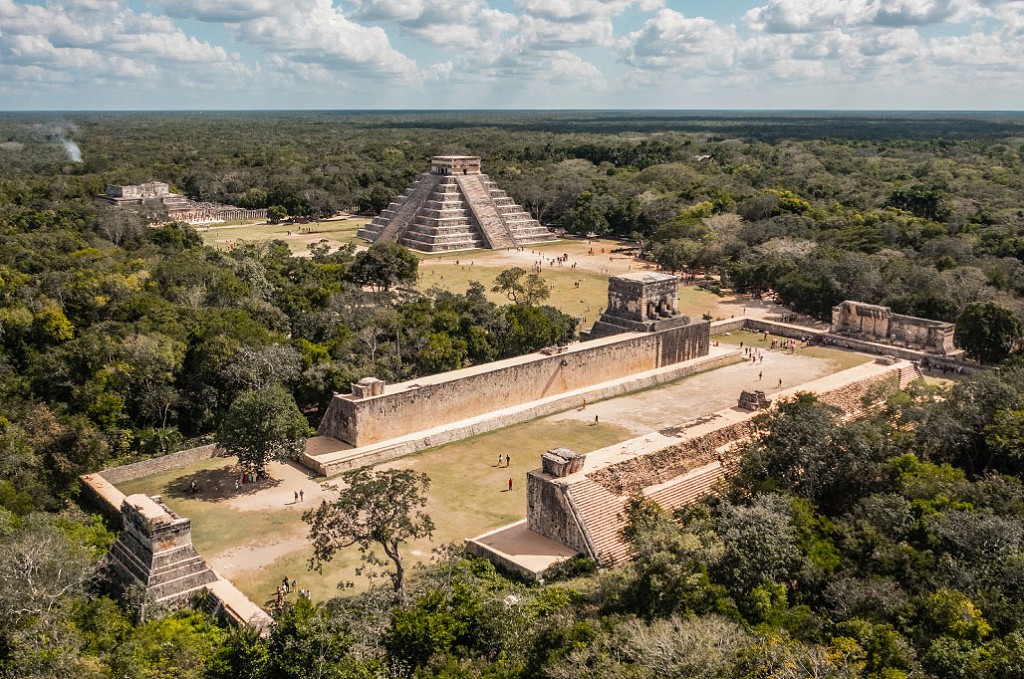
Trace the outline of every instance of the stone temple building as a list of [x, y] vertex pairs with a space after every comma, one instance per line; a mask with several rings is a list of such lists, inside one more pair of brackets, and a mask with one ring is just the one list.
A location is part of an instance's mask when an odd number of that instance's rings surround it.
[[110, 565], [123, 585], [141, 585], [155, 604], [175, 608], [203, 591], [207, 585], [217, 581], [218, 577], [195, 550], [191, 540], [191, 524], [190, 519], [179, 517], [158, 500], [138, 493], [124, 499], [121, 508], [123, 530], [113, 547], [108, 558]]
[[478, 248], [509, 249], [531, 244], [556, 240], [555, 235], [531, 216], [481, 171], [481, 159], [477, 156], [434, 156], [430, 172], [423, 175], [377, 217], [358, 232], [358, 236], [372, 242], [395, 242], [412, 249], [427, 252], [457, 251]]
[[670, 274], [644, 271], [610, 277], [608, 283], [608, 306], [589, 333], [588, 339], [594, 339], [624, 332], [651, 332], [690, 324], [690, 318], [678, 312], [678, 295], [679, 277]]
[[951, 323], [896, 314], [888, 307], [847, 300], [834, 307], [830, 332], [838, 335], [905, 348], [945, 357], [960, 358], [965, 353], [954, 346], [955, 324]]

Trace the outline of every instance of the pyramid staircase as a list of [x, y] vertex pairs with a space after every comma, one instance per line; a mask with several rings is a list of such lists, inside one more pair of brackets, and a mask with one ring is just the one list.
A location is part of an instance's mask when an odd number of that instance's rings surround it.
[[441, 174], [444, 166], [436, 163], [445, 157], [434, 158], [436, 171], [425, 173], [408, 189], [368, 224], [357, 232], [358, 237], [373, 242], [395, 242], [415, 250], [426, 252], [447, 252], [479, 248], [510, 249], [526, 245], [557, 240], [554, 234], [531, 217], [486, 175], [476, 171], [466, 174]]
[[615, 495], [591, 479], [584, 478], [568, 487], [568, 496], [582, 530], [592, 557], [605, 566], [629, 559], [629, 547], [621, 535], [621, 531], [624, 526], [624, 511], [627, 498]]
[[517, 247], [517, 243], [513, 234], [504, 221], [487, 187], [482, 180], [483, 175], [467, 175], [455, 177], [461, 192], [465, 197], [468, 208], [484, 236], [489, 248], [494, 249], [509, 249]]

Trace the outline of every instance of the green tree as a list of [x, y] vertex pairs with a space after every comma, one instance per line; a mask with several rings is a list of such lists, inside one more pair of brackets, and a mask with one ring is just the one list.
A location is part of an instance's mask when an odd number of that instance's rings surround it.
[[653, 246], [652, 253], [653, 259], [661, 268], [669, 270], [673, 273], [692, 264], [698, 253], [700, 246], [693, 240], [682, 238], [677, 238], [661, 243], [657, 243]]
[[427, 475], [409, 470], [391, 470], [377, 471], [359, 469], [342, 474], [343, 485], [333, 501], [322, 501], [318, 508], [305, 512], [302, 518], [309, 526], [315, 554], [310, 561], [311, 567], [320, 570], [324, 562], [330, 561], [338, 550], [354, 545], [358, 546], [363, 561], [370, 569], [387, 565], [373, 551], [374, 546], [379, 546], [390, 561], [393, 569], [387, 572], [395, 592], [404, 599], [406, 570], [401, 550], [402, 543], [412, 539], [430, 538], [434, 528], [433, 520], [421, 510], [426, 504], [430, 480]]
[[281, 385], [272, 385], [263, 389], [243, 392], [233, 401], [217, 433], [217, 443], [230, 454], [237, 456], [241, 465], [251, 471], [262, 470], [269, 460], [299, 456], [304, 450], [306, 437], [309, 433], [309, 425], [299, 410], [292, 396]]
[[272, 205], [267, 208], [267, 218], [272, 221], [276, 222], [284, 219], [287, 217], [288, 213], [287, 209], [280, 205]]
[[409, 250], [396, 243], [373, 243], [368, 249], [357, 254], [347, 273], [349, 279], [357, 284], [371, 287], [379, 291], [387, 291], [399, 284], [412, 284], [417, 280], [419, 259]]
[[499, 273], [492, 288], [492, 292], [499, 292], [505, 294], [515, 305], [534, 306], [546, 300], [550, 294], [549, 288], [544, 280], [539, 274], [531, 273], [520, 267], [513, 267]]
[[1017, 347], [1024, 332], [1024, 325], [1014, 312], [993, 302], [975, 302], [967, 305], [956, 322], [955, 339], [956, 344], [964, 349], [968, 355], [976, 358], [984, 363], [998, 363], [1004, 361]]

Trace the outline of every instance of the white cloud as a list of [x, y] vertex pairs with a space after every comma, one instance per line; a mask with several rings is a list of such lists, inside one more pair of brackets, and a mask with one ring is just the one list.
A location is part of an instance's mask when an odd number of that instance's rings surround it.
[[748, 10], [743, 19], [746, 26], [754, 31], [781, 34], [825, 31], [830, 29], [873, 25], [887, 27], [921, 26], [961, 21], [984, 13], [976, 0], [770, 0], [765, 4]]
[[735, 52], [740, 45], [740, 38], [731, 26], [724, 27], [711, 20], [701, 17], [691, 18], [669, 9], [663, 9], [653, 18], [647, 21], [640, 30], [629, 34], [621, 44], [625, 51], [625, 60], [628, 64], [645, 69], [683, 69], [702, 72], [722, 72], [734, 66]]
[[161, 4], [169, 16], [180, 18], [189, 18], [207, 22], [232, 23], [249, 20], [273, 14], [287, 4], [271, 0], [166, 0]]
[[634, 5], [644, 11], [651, 11], [661, 8], [665, 3], [661, 0], [518, 0], [517, 5], [526, 14], [541, 19], [554, 22], [585, 22], [597, 19], [605, 19], [616, 16]]
[[[0, 0], [0, 66], [0, 79], [16, 82], [55, 82], [68, 80], [81, 84], [106, 79], [126, 80], [157, 77], [171, 67], [178, 70], [177, 77], [204, 81], [223, 75], [236, 76], [245, 72], [245, 66], [237, 55], [228, 53], [224, 48], [186, 35], [167, 18], [134, 11], [116, 0], [71, 0], [61, 3], [51, 2], [44, 6], [19, 4], [9, 0]], [[8, 71], [7, 65], [19, 66]]]
[[328, 0], [299, 0], [281, 8], [278, 14], [258, 17], [238, 24], [236, 37], [267, 52], [299, 63], [318, 64], [330, 69], [361, 75], [413, 75], [417, 64], [391, 46], [386, 32], [378, 27], [367, 27], [351, 21]]
[[490, 8], [485, 0], [433, 0], [427, 3], [420, 0], [356, 0], [353, 17], [363, 20], [379, 22], [393, 22], [406, 34], [424, 42], [442, 48], [451, 53], [474, 53], [480, 50], [490, 49], [507, 38], [507, 34], [517, 28], [519, 21], [515, 15]]

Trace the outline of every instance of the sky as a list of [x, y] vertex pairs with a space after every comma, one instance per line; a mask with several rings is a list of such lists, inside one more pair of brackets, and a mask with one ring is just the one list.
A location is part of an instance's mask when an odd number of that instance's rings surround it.
[[1024, 0], [43, 0], [0, 0], [0, 110], [393, 109], [678, 109], [1024, 110]]

